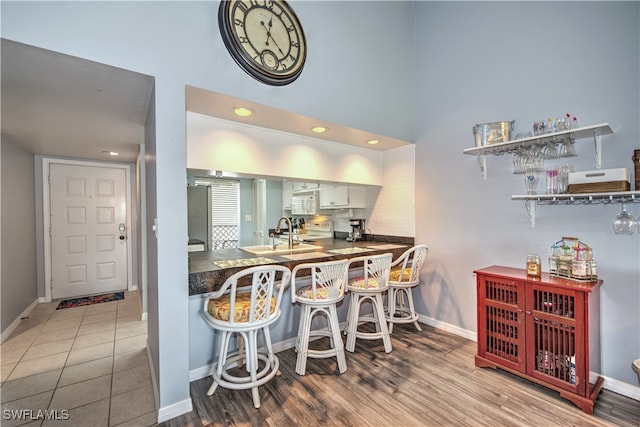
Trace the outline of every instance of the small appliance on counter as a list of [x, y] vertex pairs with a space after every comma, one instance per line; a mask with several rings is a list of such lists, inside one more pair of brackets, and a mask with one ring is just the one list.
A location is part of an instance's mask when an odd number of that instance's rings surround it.
[[356, 241], [363, 240], [365, 227], [365, 219], [350, 219], [350, 224], [352, 231], [349, 236], [346, 240], [349, 241]]

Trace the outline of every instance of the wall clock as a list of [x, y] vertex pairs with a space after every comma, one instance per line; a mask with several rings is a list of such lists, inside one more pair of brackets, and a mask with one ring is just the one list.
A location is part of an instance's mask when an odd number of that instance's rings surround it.
[[291, 83], [301, 74], [306, 58], [306, 39], [301, 25], [294, 11], [284, 0], [229, 0], [220, 2], [218, 19], [221, 35], [226, 47], [235, 61], [250, 75], [263, 83], [279, 86]]

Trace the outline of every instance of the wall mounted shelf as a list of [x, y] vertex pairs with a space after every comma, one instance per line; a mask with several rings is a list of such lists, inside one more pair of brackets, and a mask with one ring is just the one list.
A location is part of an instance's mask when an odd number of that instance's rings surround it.
[[596, 159], [596, 168], [601, 169], [601, 143], [600, 136], [614, 133], [608, 123], [582, 127], [525, 138], [479, 147], [468, 148], [463, 150], [463, 154], [476, 155], [479, 163], [483, 178], [487, 179], [486, 155], [493, 155], [513, 154], [520, 149], [529, 147], [545, 145], [551, 142], [560, 143], [593, 137], [595, 147]]
[[530, 220], [532, 227], [535, 226], [536, 205], [587, 205], [625, 203], [640, 203], [640, 191], [626, 191], [625, 192], [593, 193], [557, 194], [512, 195], [512, 200], [521, 200], [525, 201]]

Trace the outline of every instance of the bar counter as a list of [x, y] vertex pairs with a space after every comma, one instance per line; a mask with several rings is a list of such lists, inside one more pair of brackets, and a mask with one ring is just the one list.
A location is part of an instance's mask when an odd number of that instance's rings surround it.
[[291, 269], [300, 263], [320, 262], [387, 253], [392, 253], [394, 260], [415, 243], [413, 238], [383, 236], [383, 237], [365, 241], [349, 242], [343, 239], [319, 239], [314, 241], [304, 242], [321, 247], [302, 251], [295, 250], [291, 251], [256, 255], [238, 248], [233, 248], [189, 253], [189, 295], [199, 295], [219, 289], [226, 279], [233, 274], [252, 265], [262, 265], [274, 263], [286, 266]]

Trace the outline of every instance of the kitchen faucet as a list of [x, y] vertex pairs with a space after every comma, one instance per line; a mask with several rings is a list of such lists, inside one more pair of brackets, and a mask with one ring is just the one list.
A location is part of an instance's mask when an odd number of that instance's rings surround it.
[[293, 246], [293, 231], [291, 221], [286, 217], [281, 217], [278, 221], [275, 230], [276, 234], [281, 232], [280, 227], [281, 222], [284, 218], [288, 226], [289, 231], [288, 236], [288, 249], [292, 250]]

